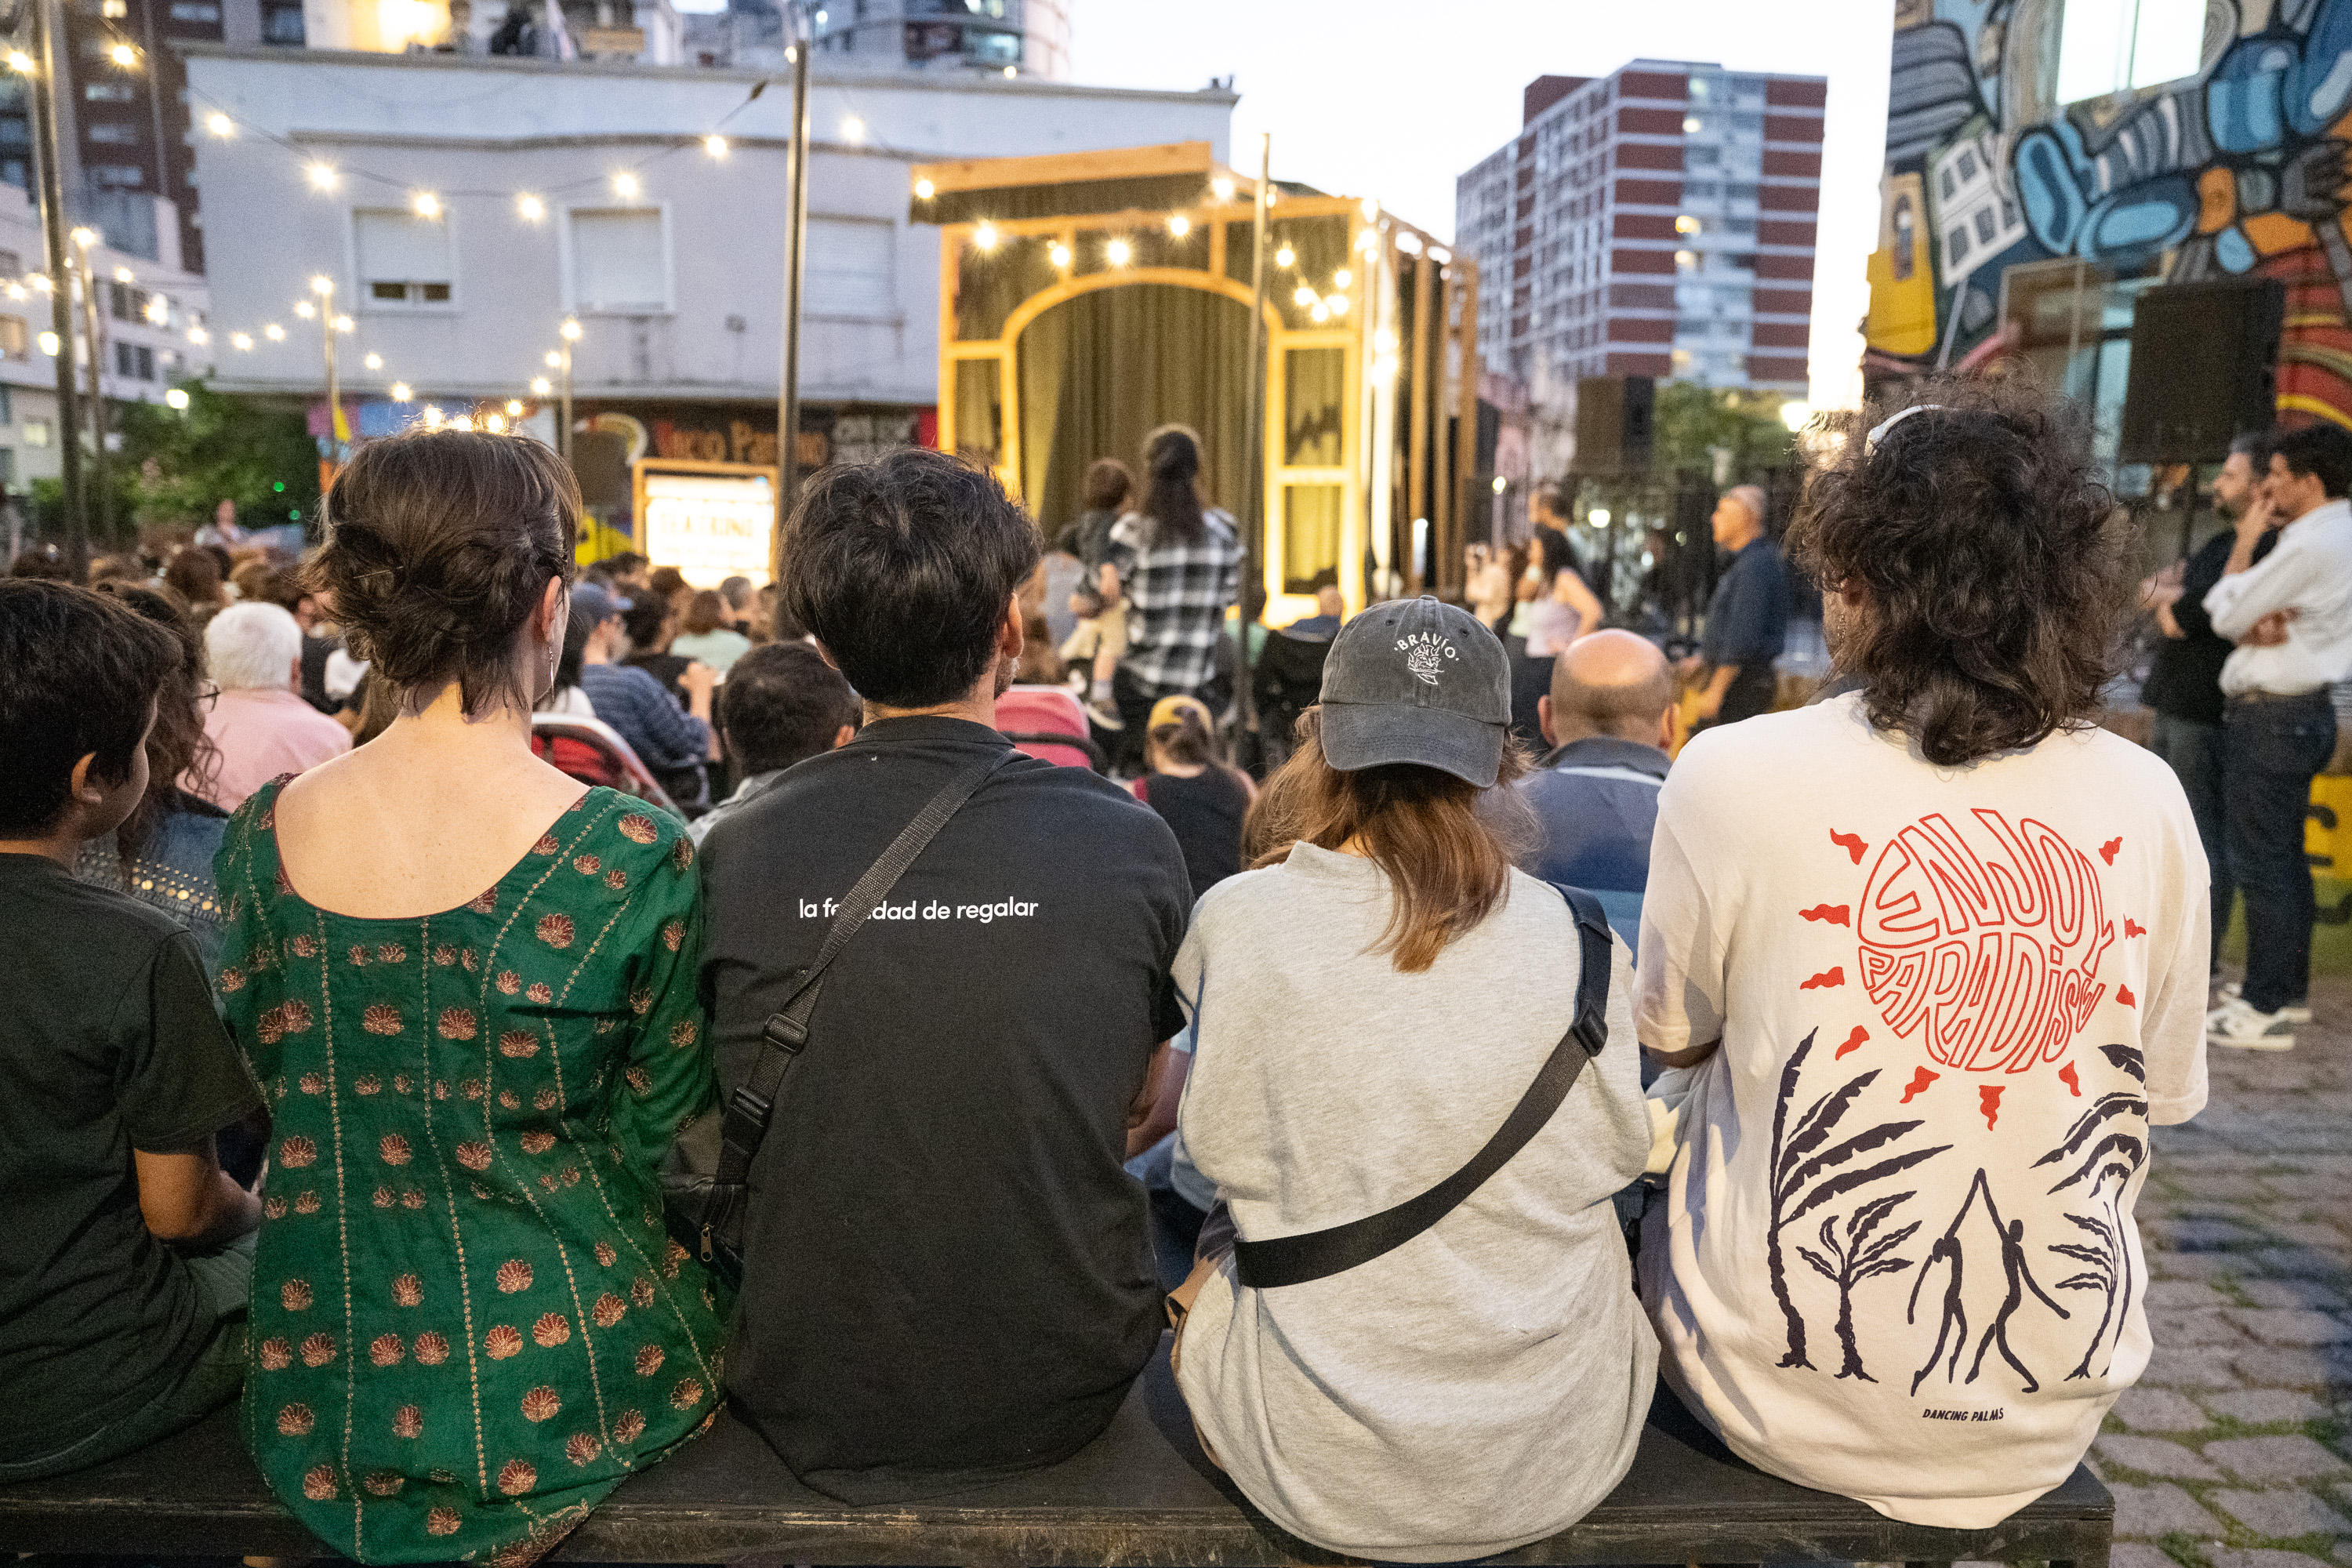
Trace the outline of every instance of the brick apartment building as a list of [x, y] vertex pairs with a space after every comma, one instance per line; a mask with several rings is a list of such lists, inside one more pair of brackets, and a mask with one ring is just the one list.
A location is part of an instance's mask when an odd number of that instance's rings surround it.
[[1604, 78], [1538, 77], [1525, 89], [1522, 132], [1457, 180], [1457, 242], [1493, 283], [1480, 293], [1479, 343], [1486, 363], [1529, 387], [1539, 402], [1582, 376], [1632, 374], [1802, 394], [1806, 386], [1826, 79], [1732, 72], [1717, 65], [1640, 59]]

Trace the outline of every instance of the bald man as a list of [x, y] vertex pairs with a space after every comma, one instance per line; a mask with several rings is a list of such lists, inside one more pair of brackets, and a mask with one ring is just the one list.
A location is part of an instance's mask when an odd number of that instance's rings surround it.
[[1602, 630], [1577, 638], [1554, 662], [1551, 692], [1538, 704], [1541, 731], [1551, 749], [1521, 788], [1541, 827], [1543, 838], [1526, 868], [1540, 878], [1587, 889], [1601, 900], [1612, 926], [1633, 946], [1636, 940], [1659, 790], [1667, 772], [1675, 681], [1667, 660], [1654, 645], [1630, 631]]
[[1708, 672], [1696, 716], [1704, 722], [1727, 723], [1771, 710], [1777, 684], [1773, 662], [1783, 649], [1790, 587], [1785, 560], [1766, 531], [1766, 498], [1759, 486], [1741, 485], [1724, 492], [1711, 520], [1715, 542], [1731, 556], [1710, 601], [1700, 651], [1689, 668]]

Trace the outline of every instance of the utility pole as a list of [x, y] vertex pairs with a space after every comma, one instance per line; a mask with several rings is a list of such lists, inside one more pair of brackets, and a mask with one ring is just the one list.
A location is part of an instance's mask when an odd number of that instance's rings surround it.
[[1252, 234], [1253, 249], [1249, 351], [1244, 373], [1248, 376], [1244, 442], [1243, 573], [1239, 587], [1238, 647], [1240, 723], [1244, 732], [1255, 726], [1254, 661], [1250, 647], [1251, 602], [1254, 594], [1263, 589], [1265, 497], [1264, 483], [1264, 423], [1265, 334], [1267, 206], [1270, 191], [1270, 133], [1261, 133], [1261, 166], [1254, 195]]
[[559, 451], [568, 466], [572, 464], [574, 447], [572, 405], [573, 351], [583, 332], [576, 318], [566, 318], [561, 328], [562, 345], [560, 354]]
[[321, 324], [328, 409], [328, 447], [333, 460], [340, 462], [346, 436], [340, 404], [340, 392], [335, 336], [341, 323], [333, 310], [334, 279], [323, 273], [311, 278], [310, 288], [319, 298], [318, 307]]
[[804, 270], [810, 125], [808, 106], [811, 41], [800, 26], [801, 7], [797, 3], [788, 9], [793, 38], [789, 53], [793, 70], [793, 127], [791, 132], [781, 378], [778, 406], [778, 543], [773, 557], [781, 568], [782, 526], [795, 498], [800, 476], [797, 447], [800, 400], [801, 321]]
[[95, 501], [90, 508], [99, 532], [111, 542], [113, 531], [112, 499], [106, 479], [106, 413], [102, 380], [107, 345], [92, 253], [100, 237], [96, 231], [85, 226], [74, 229], [70, 235], [79, 253], [85, 342], [89, 363], [89, 387], [92, 444], [90, 489]]
[[57, 425], [60, 433], [61, 506], [68, 534], [68, 558], [78, 580], [86, 574], [89, 558], [89, 536], [81, 477], [78, 393], [74, 365], [70, 294], [72, 268], [64, 228], [61, 154], [55, 89], [62, 53], [53, 0], [34, 0], [28, 9], [34, 33], [34, 55], [11, 54], [6, 63], [30, 80], [47, 278], [50, 285], [52, 331], [58, 349], [56, 358]]

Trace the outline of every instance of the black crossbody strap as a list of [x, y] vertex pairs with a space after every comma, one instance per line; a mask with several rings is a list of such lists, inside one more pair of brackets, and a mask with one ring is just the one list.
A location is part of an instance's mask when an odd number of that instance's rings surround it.
[[1548, 1123], [1572, 1088], [1586, 1063], [1606, 1042], [1612, 935], [1598, 900], [1581, 889], [1553, 884], [1570, 907], [1578, 929], [1580, 965], [1573, 1022], [1508, 1117], [1471, 1161], [1436, 1185], [1401, 1205], [1365, 1218], [1318, 1231], [1260, 1242], [1238, 1241], [1234, 1248], [1240, 1283], [1259, 1289], [1303, 1283], [1344, 1271], [1390, 1252], [1435, 1225], [1507, 1163]]
[[952, 777], [908, 824], [852, 888], [834, 919], [817, 955], [802, 974], [782, 1006], [762, 1025], [762, 1048], [750, 1078], [729, 1098], [723, 1123], [721, 1150], [715, 1182], [721, 1189], [740, 1188], [767, 1131], [775, 1099], [787, 1070], [807, 1043], [809, 1026], [829, 966], [938, 832], [998, 768], [1021, 753], [1008, 748], [975, 763]]

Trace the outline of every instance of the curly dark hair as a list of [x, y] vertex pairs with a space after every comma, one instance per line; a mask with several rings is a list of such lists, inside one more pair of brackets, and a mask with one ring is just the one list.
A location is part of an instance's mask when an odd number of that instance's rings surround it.
[[115, 581], [99, 590], [171, 634], [179, 648], [178, 665], [165, 679], [157, 693], [156, 716], [145, 743], [151, 782], [141, 802], [116, 831], [115, 841], [123, 884], [129, 886], [137, 862], [166, 816], [183, 807], [183, 780], [193, 787], [186, 793], [208, 801], [215, 786], [222, 756], [205, 729], [203, 703], [205, 653], [202, 638], [192, 621], [164, 595], [141, 585]]
[[[2131, 583], [2130, 524], [2100, 479], [2090, 455], [2088, 420], [2078, 408], [2024, 382], [1933, 379], [1828, 424], [1832, 455], [1815, 468], [1788, 539], [1790, 552], [1834, 597], [1843, 586], [1861, 588], [1861, 603], [1833, 628], [1832, 654], [1839, 671], [1861, 679], [1872, 724], [1908, 735], [1929, 762], [1949, 767], [2034, 744], [2058, 730], [2091, 724], [2115, 658], [2116, 625]], [[1874, 444], [1864, 434], [1905, 406], [1933, 405], [1902, 419]]]
[[515, 665], [516, 638], [552, 578], [569, 585], [574, 574], [572, 548], [582, 510], [581, 491], [568, 467], [549, 447], [524, 437], [445, 429], [416, 430], [362, 445], [324, 498], [327, 541], [310, 565], [310, 585], [329, 595], [350, 650], [414, 706], [455, 681], [467, 716], [504, 704], [528, 710], [533, 696]]

